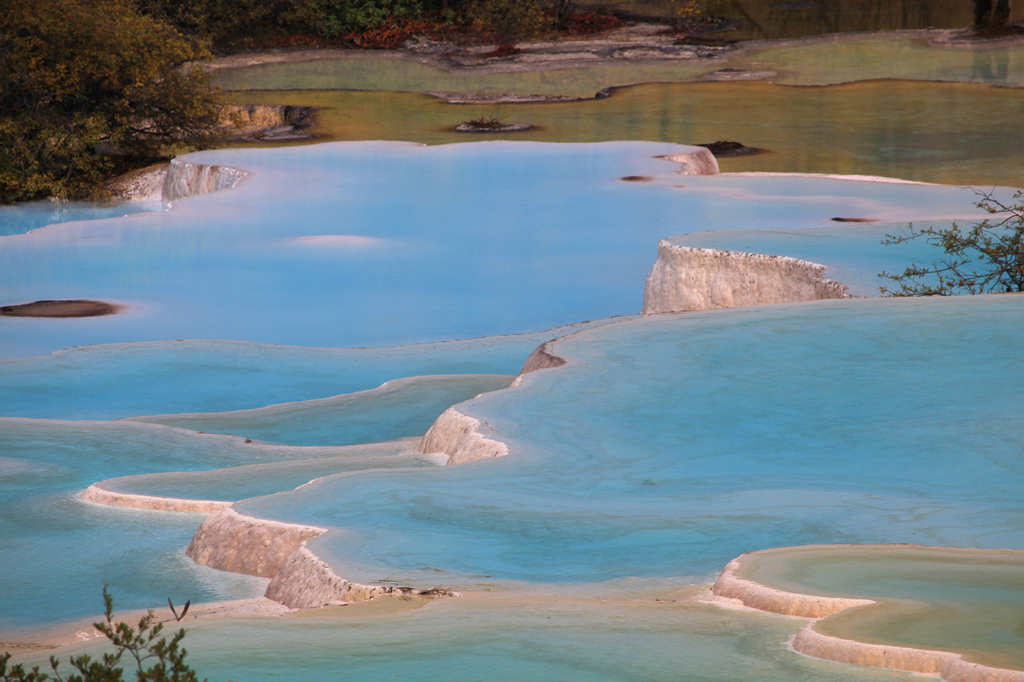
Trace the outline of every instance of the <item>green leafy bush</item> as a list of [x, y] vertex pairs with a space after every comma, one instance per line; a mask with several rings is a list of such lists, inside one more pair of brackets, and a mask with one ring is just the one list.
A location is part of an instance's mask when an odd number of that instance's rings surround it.
[[186, 631], [178, 630], [169, 640], [162, 635], [163, 626], [151, 611], [141, 618], [136, 627], [113, 620], [113, 599], [104, 586], [105, 619], [94, 624], [95, 628], [107, 638], [114, 648], [113, 652], [104, 653], [98, 661], [88, 655], [72, 656], [68, 662], [73, 671], [65, 676], [56, 657], [50, 657], [50, 672], [41, 671], [37, 665], [28, 671], [20, 664], [10, 666], [10, 653], [0, 654], [0, 679], [4, 682], [120, 682], [125, 678], [122, 659], [135, 666], [134, 679], [138, 682], [198, 682], [197, 674], [185, 663], [187, 651], [180, 646]]

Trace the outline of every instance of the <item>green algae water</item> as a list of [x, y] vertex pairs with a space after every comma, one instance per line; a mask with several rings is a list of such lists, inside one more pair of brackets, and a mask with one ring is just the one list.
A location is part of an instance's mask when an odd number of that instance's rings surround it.
[[999, 667], [1024, 668], [1024, 631], [1020, 628], [1024, 602], [1024, 553], [889, 546], [874, 547], [798, 548], [760, 553], [745, 558], [738, 575], [765, 584], [795, 592], [875, 599], [880, 604], [834, 615], [815, 627], [820, 633], [868, 642], [965, 652], [970, 660]]
[[[449, 105], [424, 95], [380, 92], [299, 91], [234, 93], [231, 100], [242, 103], [300, 104], [318, 106], [317, 132], [331, 139], [350, 140], [400, 138], [431, 144], [493, 139], [485, 134], [455, 134], [451, 128], [465, 119], [490, 118], [534, 124], [538, 129], [506, 137], [517, 140], [590, 142], [612, 140], [658, 140], [694, 144], [733, 139], [766, 152], [759, 155], [718, 159], [722, 170], [865, 174], [953, 184], [1016, 185], [1024, 182], [1024, 146], [1008, 139], [1024, 117], [1024, 99], [1017, 90], [980, 85], [884, 81], [823, 88], [795, 88], [756, 83], [651, 84], [621, 89], [606, 99], [565, 104]], [[979, 122], [978, 110], [986, 112]]]

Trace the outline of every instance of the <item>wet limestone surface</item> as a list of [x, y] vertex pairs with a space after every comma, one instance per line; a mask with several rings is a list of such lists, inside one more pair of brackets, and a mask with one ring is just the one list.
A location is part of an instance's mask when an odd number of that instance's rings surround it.
[[1017, 551], [986, 551], [920, 547], [882, 546], [878, 547], [796, 548], [757, 553], [742, 558], [737, 575], [764, 584], [801, 593], [837, 595], [877, 600], [877, 605], [837, 614], [814, 626], [821, 634], [872, 643], [963, 652], [969, 660], [994, 666], [1024, 669], [1024, 635], [1019, 628], [1024, 590], [1024, 553]]

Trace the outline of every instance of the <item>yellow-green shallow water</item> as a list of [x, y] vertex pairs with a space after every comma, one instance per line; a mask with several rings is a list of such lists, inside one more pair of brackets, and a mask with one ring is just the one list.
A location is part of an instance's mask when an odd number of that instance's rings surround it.
[[653, 140], [700, 144], [726, 138], [769, 151], [759, 155], [720, 159], [722, 171], [763, 171], [866, 174], [954, 184], [1017, 185], [1024, 182], [1024, 148], [1015, 133], [1024, 117], [1024, 92], [980, 84], [877, 81], [822, 88], [785, 87], [762, 83], [710, 83], [645, 85], [622, 89], [603, 100], [556, 104], [450, 105], [425, 95], [396, 92], [291, 91], [230, 93], [230, 100], [242, 103], [297, 104], [318, 106], [317, 132], [329, 140], [398, 139], [434, 144], [495, 139], [491, 135], [454, 133], [451, 128], [463, 120], [492, 117], [537, 125], [535, 130], [505, 135], [505, 139], [574, 142], [617, 140]]
[[766, 585], [800, 593], [875, 599], [878, 605], [847, 610], [822, 621], [814, 628], [823, 634], [874, 643], [956, 651], [965, 654], [970, 660], [998, 667], [1024, 668], [1024, 552], [884, 546], [877, 547], [795, 548], [756, 553], [745, 558], [738, 575]]
[[354, 52], [333, 58], [269, 63], [219, 69], [214, 72], [214, 83], [227, 90], [340, 89], [411, 91], [420, 92], [441, 91], [487, 95], [557, 95], [588, 98], [607, 87], [656, 82], [685, 82], [697, 80], [722, 69], [770, 72], [759, 77], [782, 84], [825, 85], [882, 78], [982, 82], [1014, 86], [1024, 85], [1024, 41], [1012, 43], [998, 42], [953, 46], [929, 44], [939, 34], [923, 33], [863, 34], [753, 44], [717, 57], [686, 60], [624, 61], [619, 64], [597, 59], [593, 65], [553, 67], [545, 70], [499, 71], [500, 63], [487, 70], [450, 71], [392, 53]]

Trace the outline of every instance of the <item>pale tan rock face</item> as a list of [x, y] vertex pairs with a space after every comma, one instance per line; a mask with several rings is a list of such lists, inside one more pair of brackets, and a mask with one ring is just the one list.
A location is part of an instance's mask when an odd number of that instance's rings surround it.
[[305, 541], [323, 533], [326, 529], [263, 520], [245, 516], [230, 508], [217, 511], [207, 517], [196, 532], [186, 551], [187, 555], [198, 563], [222, 570], [270, 578], [276, 575], [290, 555], [300, 548]]
[[113, 195], [121, 199], [130, 200], [160, 200], [162, 196], [163, 186], [165, 182], [168, 167], [168, 163], [159, 163], [125, 173], [108, 182], [107, 187]]
[[168, 202], [183, 198], [237, 187], [249, 173], [232, 167], [192, 163], [174, 158], [169, 164], [162, 189], [162, 200]]
[[709, 150], [704, 147], [700, 147], [690, 151], [667, 155], [663, 158], [681, 165], [678, 172], [683, 175], [714, 175], [720, 172], [717, 160]]
[[521, 369], [519, 373], [520, 375], [543, 369], [558, 367], [566, 364], [566, 361], [561, 357], [550, 352], [550, 348], [551, 340], [540, 345], [531, 352]]
[[292, 608], [317, 608], [332, 604], [344, 602], [365, 601], [394, 591], [393, 587], [353, 583], [340, 577], [331, 570], [329, 566], [305, 547], [301, 547], [288, 557], [281, 569], [272, 579], [267, 589], [266, 597]]
[[479, 431], [481, 425], [479, 420], [463, 414], [454, 408], [449, 408], [436, 420], [422, 440], [420, 446], [420, 452], [425, 454], [442, 453], [448, 456], [448, 464], [458, 464], [505, 456], [508, 452], [508, 447], [502, 442], [484, 437]]
[[937, 675], [947, 682], [1024, 682], [1024, 671], [997, 668], [969, 662], [956, 653], [879, 644], [870, 644], [821, 634], [814, 630], [813, 624], [809, 624], [798, 632], [793, 641], [793, 649], [806, 655], [839, 662], [920, 673]]
[[743, 557], [742, 556], [728, 563], [711, 590], [717, 596], [738, 600], [748, 607], [780, 614], [818, 619], [852, 607], [874, 604], [872, 600], [829, 597], [788, 592], [760, 584], [737, 576], [736, 572]]
[[643, 313], [650, 314], [728, 308], [756, 305], [786, 303], [849, 297], [847, 286], [824, 277], [825, 266], [793, 258], [679, 246], [663, 240], [659, 243], [658, 258], [647, 278], [644, 294]]

